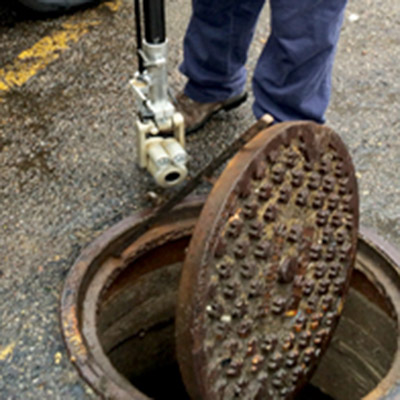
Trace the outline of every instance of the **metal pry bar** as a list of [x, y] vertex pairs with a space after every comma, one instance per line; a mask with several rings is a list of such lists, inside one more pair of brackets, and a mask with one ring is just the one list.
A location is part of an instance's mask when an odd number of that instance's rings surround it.
[[[134, 230], [129, 232], [129, 238], [125, 237], [121, 237], [120, 243], [124, 243], [128, 240], [133, 242], [138, 237], [142, 234], [158, 221], [162, 216], [167, 214], [171, 209], [196, 189], [201, 182], [206, 181], [215, 173], [222, 164], [228, 160], [248, 142], [259, 133], [273, 124], [274, 120], [271, 115], [266, 114], [246, 131], [237, 138], [230, 144], [216, 157], [207, 164], [204, 168], [199, 171], [184, 184], [177, 192], [167, 193], [166, 197], [158, 207], [154, 209], [151, 213], [144, 217], [140, 224]], [[115, 248], [112, 250], [116, 257], [122, 249], [117, 243]]]

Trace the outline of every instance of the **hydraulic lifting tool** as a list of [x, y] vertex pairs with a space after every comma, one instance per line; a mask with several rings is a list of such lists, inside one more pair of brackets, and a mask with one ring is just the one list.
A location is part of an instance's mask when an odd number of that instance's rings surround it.
[[[176, 111], [170, 96], [168, 88], [167, 63], [168, 51], [168, 41], [166, 37], [164, 0], [134, 0], [138, 61], [138, 70], [130, 83], [134, 91], [138, 106], [138, 117], [135, 124], [135, 129], [137, 138], [138, 160], [139, 166], [147, 169], [154, 178], [157, 184], [165, 188], [177, 185], [185, 179], [188, 173], [186, 165], [188, 158], [185, 148], [185, 135], [184, 120], [182, 114]], [[144, 39], [142, 33], [142, 22], [144, 22]]]

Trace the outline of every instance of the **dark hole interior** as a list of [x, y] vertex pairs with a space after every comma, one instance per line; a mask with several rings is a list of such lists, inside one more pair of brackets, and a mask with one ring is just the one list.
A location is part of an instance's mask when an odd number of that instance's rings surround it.
[[167, 174], [165, 178], [166, 181], [171, 183], [172, 182], [173, 182], [179, 179], [180, 178], [180, 174], [177, 172], [172, 172], [168, 174]]
[[[188, 400], [190, 399], [185, 390], [180, 376], [178, 364], [176, 362], [168, 367], [156, 368], [148, 374], [143, 375], [136, 379], [132, 380], [132, 384], [148, 396], [155, 399], [165, 399], [169, 397], [180, 400]], [[334, 400], [333, 398], [321, 391], [318, 387], [308, 384], [296, 398], [296, 400]], [[166, 393], [166, 388], [168, 388], [168, 393]], [[153, 384], [157, 381], [157, 385]]]
[[[149, 251], [130, 264], [109, 287], [99, 303], [98, 327], [98, 335], [104, 349], [116, 369], [123, 375], [137, 388], [151, 398], [160, 399], [172, 398], [177, 399], [188, 399], [180, 375], [175, 355], [174, 342], [174, 313], [181, 266], [189, 239], [186, 237], [163, 245]], [[296, 400], [357, 400], [373, 389], [389, 369], [396, 350], [396, 323], [380, 305], [382, 295], [373, 287], [362, 273], [356, 273], [353, 278], [352, 288], [340, 323], [334, 338], [313, 379], [298, 396]], [[364, 295], [360, 290], [368, 285], [368, 296]], [[375, 347], [372, 356], [369, 347], [370, 342]], [[351, 354], [343, 354], [347, 348], [353, 349]], [[374, 372], [372, 377], [368, 375], [372, 368]], [[376, 304], [372, 303], [370, 299], [376, 299]], [[361, 377], [360, 383], [357, 377]]]

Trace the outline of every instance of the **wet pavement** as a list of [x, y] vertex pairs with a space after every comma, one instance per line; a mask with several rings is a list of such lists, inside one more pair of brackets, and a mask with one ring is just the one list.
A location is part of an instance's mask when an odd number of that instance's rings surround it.
[[[127, 84], [136, 69], [132, 1], [116, 1], [70, 15], [46, 20], [31, 20], [4, 6], [0, 11], [0, 297], [0, 399], [88, 399], [97, 397], [81, 379], [68, 359], [61, 337], [58, 316], [59, 299], [64, 278], [82, 248], [117, 221], [150, 204], [147, 200], [147, 191], [158, 191], [149, 177], [135, 166], [136, 158], [132, 125], [135, 119], [135, 103]], [[400, 3], [396, 0], [361, 0], [349, 2], [334, 73], [332, 102], [327, 117], [327, 124], [336, 130], [348, 145], [358, 172], [361, 202], [361, 222], [400, 247], [400, 21]], [[228, 114], [220, 114], [201, 132], [189, 138], [187, 148], [192, 157], [190, 167], [193, 172], [202, 166], [236, 135], [244, 131], [253, 121], [250, 100], [244, 106]], [[170, 42], [171, 85], [177, 91], [185, 82], [176, 69], [182, 56], [181, 41], [190, 13], [190, 1], [170, 0], [168, 4], [168, 27]], [[247, 64], [251, 72], [268, 35], [268, 9], [263, 13]], [[41, 52], [33, 54], [42, 61], [25, 60], [19, 55], [39, 42]], [[5, 71], [11, 72], [13, 79], [4, 82]]]

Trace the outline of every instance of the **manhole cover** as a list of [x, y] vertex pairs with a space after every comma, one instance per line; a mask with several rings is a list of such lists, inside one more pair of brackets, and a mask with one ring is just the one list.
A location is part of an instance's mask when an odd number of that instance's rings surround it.
[[197, 223], [184, 265], [177, 312], [177, 347], [182, 376], [192, 398], [207, 400], [243, 398], [250, 399], [290, 399], [308, 381], [329, 342], [342, 310], [356, 251], [358, 219], [358, 194], [353, 165], [345, 147], [338, 135], [326, 127], [311, 122], [296, 122], [277, 125], [262, 132], [245, 146], [230, 162], [211, 192]]
[[[188, 400], [179, 374], [175, 354], [174, 325], [176, 299], [181, 267], [192, 232], [203, 203], [198, 201], [184, 204], [172, 211], [168, 217], [133, 243], [123, 238], [129, 237], [143, 217], [143, 213], [138, 213], [109, 229], [84, 251], [72, 268], [66, 280], [61, 303], [61, 319], [63, 334], [73, 363], [84, 378], [103, 399], [167, 399]], [[359, 238], [357, 256], [351, 287], [341, 320], [330, 345], [311, 382], [334, 400], [362, 399], [371, 400], [396, 400], [400, 378], [399, 330], [400, 310], [400, 256], [392, 249], [383, 246], [380, 240], [365, 231]], [[326, 400], [326, 396], [308, 386], [303, 396], [295, 400]], [[115, 256], [114, 248], [124, 249], [120, 256]], [[100, 290], [93, 291], [96, 281]], [[94, 308], [90, 306], [91, 302], [98, 305]], [[88, 313], [93, 313], [93, 317], [88, 318]]]

